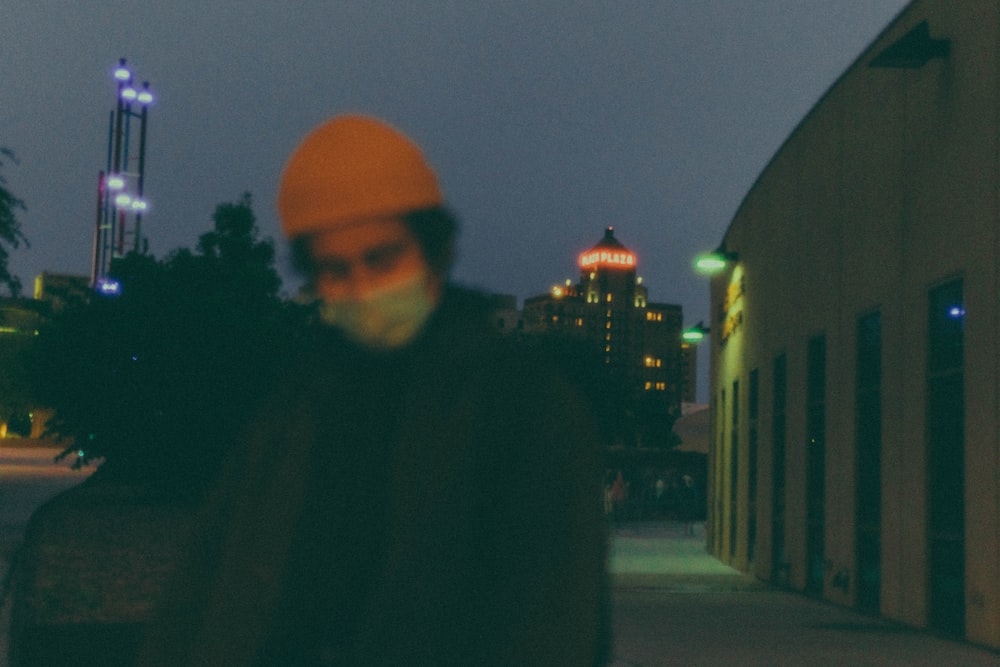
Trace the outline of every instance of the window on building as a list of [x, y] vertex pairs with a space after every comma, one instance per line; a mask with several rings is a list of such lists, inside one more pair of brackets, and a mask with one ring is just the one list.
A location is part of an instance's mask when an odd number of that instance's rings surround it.
[[881, 312], [875, 311], [859, 318], [856, 331], [855, 444], [856, 491], [856, 524], [857, 606], [867, 612], [878, 613], [880, 605], [881, 537], [881, 457], [882, 440], [881, 353], [882, 347]]
[[807, 350], [806, 405], [806, 556], [806, 592], [820, 596], [823, 592], [825, 575], [825, 394], [826, 368], [826, 338], [822, 334], [809, 339]]
[[786, 525], [786, 461], [787, 359], [786, 354], [781, 354], [774, 359], [773, 365], [772, 396], [772, 444], [772, 465], [771, 476], [772, 484], [771, 539], [772, 548], [771, 555], [772, 568], [771, 577], [775, 583], [787, 585], [789, 573], [785, 543]]
[[606, 296], [606, 300], [608, 303], [612, 302], [613, 298], [613, 297], [612, 293], [607, 293]]
[[734, 379], [732, 393], [731, 424], [729, 450], [729, 511], [728, 509], [730, 558], [735, 558], [738, 541], [739, 507], [739, 439], [740, 428], [739, 391], [739, 381]]
[[757, 525], [757, 488], [758, 432], [759, 400], [759, 375], [757, 369], [752, 369], [749, 374], [747, 422], [748, 430], [748, 497], [747, 558], [750, 563], [754, 562], [756, 556], [755, 552]]
[[964, 347], [964, 329], [965, 311], [962, 279], [958, 279], [931, 289], [928, 294], [928, 347], [926, 373], [925, 433], [928, 488], [927, 498], [929, 552], [929, 619], [931, 627], [958, 636], [964, 635], [965, 627], [965, 528]]
[[715, 460], [712, 471], [712, 484], [713, 488], [711, 508], [711, 530], [708, 536], [709, 548], [713, 550], [721, 557], [724, 546], [724, 534], [723, 530], [725, 486], [726, 444], [727, 413], [726, 406], [726, 390], [723, 386], [718, 393], [717, 408], [712, 417], [715, 423], [713, 440], [711, 444], [714, 457], [708, 457]]

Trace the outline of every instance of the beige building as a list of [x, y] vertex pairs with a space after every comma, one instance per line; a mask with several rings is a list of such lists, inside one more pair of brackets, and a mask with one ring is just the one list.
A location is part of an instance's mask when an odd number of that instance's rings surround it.
[[712, 278], [711, 425], [709, 547], [720, 559], [760, 577], [836, 602], [1000, 648], [1000, 4], [995, 0], [918, 0], [908, 5], [830, 89], [781, 147], [742, 202], [719, 248], [729, 255], [726, 268]]

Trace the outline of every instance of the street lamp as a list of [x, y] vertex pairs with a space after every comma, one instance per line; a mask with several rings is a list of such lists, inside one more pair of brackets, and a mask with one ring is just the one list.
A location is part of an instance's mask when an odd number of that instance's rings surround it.
[[[124, 255], [124, 248], [127, 216], [133, 216], [134, 251], [139, 252], [141, 248], [141, 217], [149, 208], [143, 196], [144, 184], [148, 107], [155, 101], [147, 81], [138, 90], [133, 84], [133, 74], [123, 57], [113, 72], [113, 77], [117, 84], [116, 108], [109, 115], [107, 169], [99, 174], [97, 216], [95, 228], [91, 285], [95, 288], [104, 283], [113, 259]], [[139, 142], [136, 171], [130, 171], [130, 141], [133, 133], [131, 121], [134, 117], [139, 120]], [[138, 105], [138, 111], [133, 109], [133, 105]]]
[[709, 253], [704, 253], [695, 257], [694, 266], [698, 272], [703, 274], [712, 275], [726, 269], [730, 264], [738, 259], [737, 253], [731, 252], [727, 252], [721, 248]]
[[701, 342], [710, 331], [710, 329], [704, 326], [703, 321], [699, 321], [697, 324], [684, 330], [682, 333], [682, 340], [687, 343], [697, 344]]

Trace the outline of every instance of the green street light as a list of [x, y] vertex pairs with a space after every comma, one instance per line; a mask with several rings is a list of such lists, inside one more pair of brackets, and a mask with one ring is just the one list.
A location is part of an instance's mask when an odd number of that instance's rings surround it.
[[694, 266], [697, 271], [704, 274], [711, 275], [726, 269], [729, 264], [737, 259], [737, 254], [718, 250], [711, 252], [698, 255], [694, 261]]
[[692, 327], [685, 329], [682, 333], [682, 340], [688, 343], [696, 344], [701, 342], [710, 331], [710, 329], [704, 326], [703, 322], [700, 322]]

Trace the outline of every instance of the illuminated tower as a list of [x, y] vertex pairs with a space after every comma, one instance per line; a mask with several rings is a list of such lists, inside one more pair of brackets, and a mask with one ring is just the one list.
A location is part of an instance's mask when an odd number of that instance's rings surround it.
[[646, 291], [636, 273], [636, 257], [615, 238], [612, 227], [608, 227], [602, 240], [592, 248], [579, 256], [578, 263], [581, 273], [579, 291], [589, 307], [590, 320], [600, 325], [606, 362], [617, 368], [627, 367], [636, 342], [637, 328], [640, 322], [633, 309], [646, 307]]
[[692, 362], [681, 338], [683, 309], [678, 305], [648, 302], [648, 291], [637, 271], [638, 257], [615, 238], [613, 228], [608, 227], [602, 239], [595, 246], [579, 255], [580, 281], [575, 285], [570, 281], [555, 287], [549, 293], [526, 299], [522, 312], [527, 332], [556, 334], [586, 342], [606, 364], [611, 372], [625, 383], [628, 398], [637, 408], [660, 410], [673, 417], [679, 416], [680, 402], [694, 396], [693, 375], [685, 373], [685, 360]]

